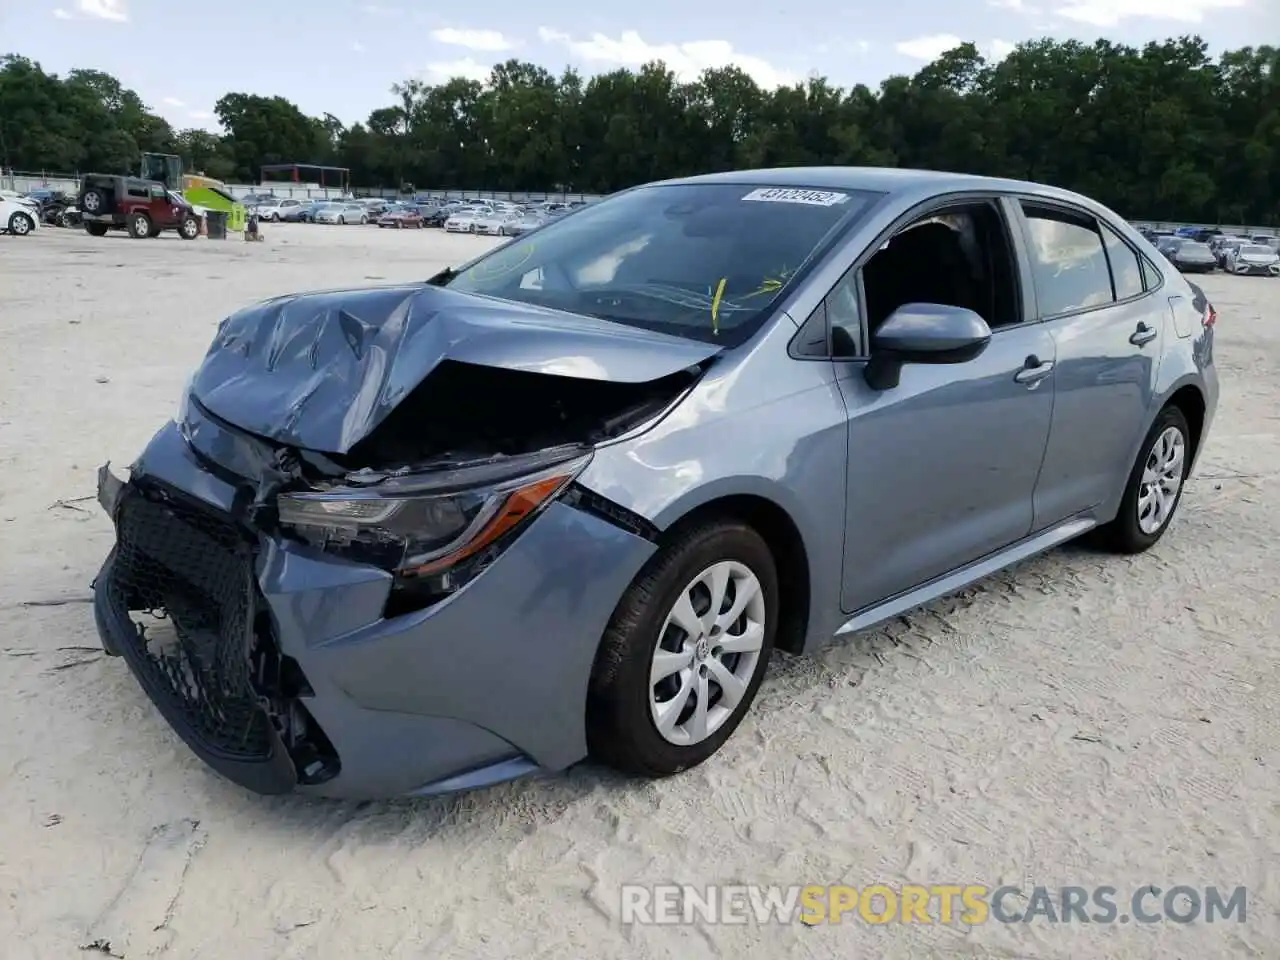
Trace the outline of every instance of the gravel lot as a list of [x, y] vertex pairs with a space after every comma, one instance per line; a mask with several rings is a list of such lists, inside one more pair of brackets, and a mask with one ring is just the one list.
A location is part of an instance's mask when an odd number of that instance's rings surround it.
[[[0, 953], [12, 960], [83, 957], [82, 946], [133, 958], [569, 958], [897, 958], [1274, 957], [1280, 937], [1280, 673], [1277, 669], [1280, 554], [1280, 280], [1211, 276], [1202, 283], [1218, 305], [1222, 398], [1215, 430], [1171, 532], [1153, 552], [1129, 561], [1070, 546], [815, 658], [777, 661], [753, 712], [719, 758], [673, 781], [637, 785], [592, 768], [455, 798], [363, 805], [254, 797], [207, 772], [159, 717], [121, 661], [101, 657], [86, 598], [112, 533], [92, 497], [96, 467], [108, 459], [126, 465], [165, 418], [223, 314], [256, 298], [303, 289], [421, 278], [470, 256], [488, 241], [437, 232], [268, 225], [266, 243], [146, 241], [46, 229], [30, 239], [0, 237], [0, 494], [0, 808]], [[899, 925], [622, 927], [619, 884], [668, 882], [1111, 885], [1126, 895], [1141, 884], [1249, 887], [1246, 923]]]

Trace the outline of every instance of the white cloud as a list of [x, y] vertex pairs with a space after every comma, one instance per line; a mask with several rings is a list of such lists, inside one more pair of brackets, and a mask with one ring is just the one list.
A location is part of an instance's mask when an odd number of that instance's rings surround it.
[[1200, 24], [1211, 12], [1243, 8], [1249, 5], [1249, 0], [1070, 0], [1065, 4], [1056, 8], [1053, 12], [1067, 19], [1097, 27], [1112, 27], [1127, 19], [1144, 19], [1173, 21], [1189, 24]]
[[68, 20], [73, 19], [73, 15], [63, 8], [55, 8], [52, 15], [57, 19], [64, 20]]
[[985, 58], [991, 61], [999, 61], [1004, 59], [1016, 49], [1016, 44], [1012, 42], [1000, 39], [992, 39], [985, 47], [982, 52]]
[[125, 0], [77, 0], [77, 9], [87, 17], [125, 23], [128, 19], [128, 12]]
[[468, 79], [483, 82], [489, 78], [492, 66], [479, 63], [470, 57], [457, 60], [433, 63], [427, 65], [423, 72], [428, 80], [434, 83], [442, 83], [454, 78], [462, 77]]
[[1028, 3], [1024, 0], [988, 0], [988, 4], [993, 7], [1028, 15], [1033, 15], [1039, 13], [1039, 8]]
[[441, 28], [431, 32], [432, 38], [440, 43], [457, 46], [476, 51], [495, 52], [510, 50], [517, 45], [498, 31], [485, 29], [471, 29]]
[[895, 48], [899, 53], [912, 58], [925, 61], [933, 61], [944, 53], [961, 45], [964, 41], [955, 35], [947, 34], [937, 34], [924, 36], [895, 44]]
[[763, 59], [736, 51], [727, 40], [706, 40], [650, 45], [635, 31], [625, 31], [616, 39], [597, 33], [585, 40], [575, 40], [568, 34], [542, 26], [537, 33], [542, 42], [566, 46], [579, 60], [635, 69], [650, 61], [661, 60], [682, 81], [694, 81], [705, 69], [736, 66], [762, 86], [770, 88], [797, 83], [800, 78], [789, 71], [776, 67]]
[[352, 52], [359, 53], [363, 53], [366, 49], [364, 45], [358, 41], [353, 41], [351, 44], [351, 48]]
[[191, 111], [187, 114], [192, 120], [201, 121], [207, 121], [213, 119], [213, 114], [206, 111]]
[[181, 108], [185, 106], [185, 102], [173, 96], [165, 96], [162, 101], [165, 105], [177, 108]]

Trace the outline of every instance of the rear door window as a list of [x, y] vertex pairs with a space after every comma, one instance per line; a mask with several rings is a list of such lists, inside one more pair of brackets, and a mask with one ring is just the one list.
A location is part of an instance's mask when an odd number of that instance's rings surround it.
[[1140, 295], [1145, 291], [1139, 255], [1114, 231], [1103, 223], [1102, 233], [1114, 283], [1116, 299], [1123, 300]]
[[1030, 259], [1041, 316], [1050, 317], [1113, 303], [1116, 298], [1106, 251], [1098, 223], [1093, 217], [1054, 207], [1023, 202], [1022, 207], [1028, 227]]

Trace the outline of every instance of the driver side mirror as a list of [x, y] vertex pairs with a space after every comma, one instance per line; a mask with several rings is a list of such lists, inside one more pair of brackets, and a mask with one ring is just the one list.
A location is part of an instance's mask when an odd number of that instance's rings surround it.
[[954, 306], [928, 303], [908, 303], [896, 309], [872, 336], [870, 358], [864, 372], [868, 385], [877, 390], [891, 389], [899, 384], [901, 367], [907, 363], [953, 364], [966, 362], [979, 356], [986, 349], [991, 337], [991, 331], [985, 320], [974, 311]]

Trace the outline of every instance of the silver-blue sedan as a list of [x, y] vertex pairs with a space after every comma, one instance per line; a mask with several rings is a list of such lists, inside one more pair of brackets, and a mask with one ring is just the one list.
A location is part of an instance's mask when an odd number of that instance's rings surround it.
[[224, 319], [174, 418], [162, 426], [122, 481], [102, 469], [98, 496], [115, 525], [115, 543], [96, 581], [95, 612], [105, 650], [123, 658], [164, 717], [207, 764], [251, 790], [367, 797], [454, 792], [591, 757], [643, 777], [674, 775], [714, 756], [747, 714], [774, 650], [806, 654], [1086, 533], [1125, 554], [1146, 551], [1167, 532], [1217, 409], [1213, 304], [1115, 213], [1078, 194], [1031, 183], [901, 169], [794, 168], [726, 173], [646, 185], [614, 195], [420, 283], [274, 297]]

